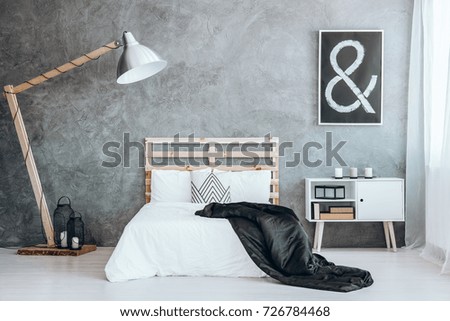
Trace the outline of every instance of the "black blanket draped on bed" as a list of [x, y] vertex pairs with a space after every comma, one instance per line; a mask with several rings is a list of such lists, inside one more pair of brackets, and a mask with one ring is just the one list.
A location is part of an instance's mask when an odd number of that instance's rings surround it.
[[332, 291], [347, 292], [370, 286], [373, 282], [370, 272], [356, 268], [336, 265], [328, 261], [320, 255], [312, 253], [311, 244], [298, 218], [291, 209], [278, 205], [241, 202], [237, 203], [222, 204], [214, 203], [207, 205], [203, 210], [197, 211], [196, 215], [212, 218], [224, 218], [228, 219], [250, 257], [262, 271], [271, 277], [285, 284], [309, 288]]

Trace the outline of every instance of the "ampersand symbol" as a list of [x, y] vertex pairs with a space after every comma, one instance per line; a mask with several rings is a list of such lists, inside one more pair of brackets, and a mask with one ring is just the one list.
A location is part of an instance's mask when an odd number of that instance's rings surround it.
[[[340, 113], [348, 113], [354, 111], [362, 105], [364, 109], [367, 113], [376, 113], [367, 99], [373, 90], [377, 82], [378, 75], [372, 75], [369, 84], [363, 93], [349, 76], [360, 66], [364, 58], [365, 52], [364, 48], [359, 41], [351, 40], [345, 40], [336, 45], [331, 52], [330, 57], [330, 62], [333, 69], [336, 73], [338, 75], [331, 79], [326, 88], [325, 93], [325, 97], [330, 107]], [[336, 103], [332, 97], [332, 92], [335, 85], [342, 79], [356, 96], [358, 100], [347, 106]], [[355, 47], [357, 54], [355, 61], [344, 71], [338, 66], [337, 57], [338, 53], [345, 47]]]

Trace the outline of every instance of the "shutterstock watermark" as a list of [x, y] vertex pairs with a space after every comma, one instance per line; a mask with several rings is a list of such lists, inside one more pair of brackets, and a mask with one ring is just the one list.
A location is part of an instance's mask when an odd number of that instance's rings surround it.
[[[170, 142], [158, 142], [159, 150], [152, 150], [153, 165], [159, 166], [170, 165], [183, 167], [190, 166], [194, 167], [203, 165], [214, 166], [228, 166], [271, 165], [271, 158], [273, 145], [270, 139], [270, 134], [264, 135], [264, 141], [239, 143], [238, 141], [229, 143], [216, 142], [212, 139], [206, 142], [197, 140], [193, 133], [182, 139], [177, 133]], [[305, 143], [298, 150], [292, 141], [279, 142], [278, 150], [280, 158], [279, 165], [288, 168], [296, 167], [301, 165], [311, 168], [322, 166], [333, 166], [334, 161], [342, 167], [348, 166], [340, 152], [348, 141], [342, 140], [334, 143], [332, 132], [326, 132], [323, 141], [309, 141]], [[103, 155], [107, 158], [102, 161], [101, 167], [113, 168], [120, 166], [131, 168], [131, 160], [138, 159], [138, 167], [143, 168], [145, 164], [145, 149], [144, 142], [130, 140], [130, 133], [124, 133], [122, 141], [107, 141], [102, 148]], [[213, 158], [214, 164], [208, 163]]]

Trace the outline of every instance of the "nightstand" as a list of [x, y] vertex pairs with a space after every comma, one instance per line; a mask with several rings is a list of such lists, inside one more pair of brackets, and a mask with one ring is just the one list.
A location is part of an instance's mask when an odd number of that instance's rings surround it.
[[[395, 251], [397, 250], [393, 222], [400, 222], [404, 221], [404, 180], [400, 178], [375, 178], [371, 179], [359, 178], [355, 179], [345, 178], [341, 179], [325, 178], [305, 178], [305, 196], [306, 220], [316, 223], [313, 248], [319, 252], [321, 248], [324, 226], [326, 222], [382, 222], [383, 224], [387, 248], [391, 248]], [[338, 189], [344, 189], [344, 195], [340, 194], [338, 199], [335, 193], [326, 191]]]

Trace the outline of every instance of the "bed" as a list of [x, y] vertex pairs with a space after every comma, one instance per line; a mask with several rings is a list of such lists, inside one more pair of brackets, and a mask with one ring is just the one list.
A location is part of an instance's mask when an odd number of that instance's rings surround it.
[[[146, 203], [126, 226], [105, 268], [106, 278], [112, 282], [117, 282], [159, 276], [215, 276], [238, 277], [262, 277], [267, 276], [250, 258], [232, 227], [227, 219], [211, 219], [195, 215], [196, 211], [202, 210], [211, 200], [221, 202], [249, 202], [279, 204], [278, 138], [265, 136], [258, 138], [197, 138], [191, 137], [145, 138], [145, 197]], [[218, 180], [219, 187], [213, 183]]]
[[145, 143], [146, 203], [127, 225], [105, 268], [106, 277], [111, 283], [156, 276], [210, 276], [233, 277], [261, 277], [268, 276], [288, 285], [331, 291], [348, 292], [370, 286], [373, 282], [370, 272], [354, 267], [336, 265], [317, 253], [312, 253], [311, 242], [298, 217], [292, 209], [279, 205], [278, 139], [270, 137], [256, 138], [146, 138]]

